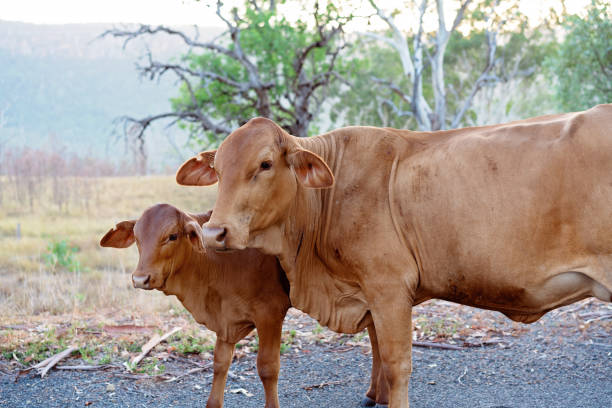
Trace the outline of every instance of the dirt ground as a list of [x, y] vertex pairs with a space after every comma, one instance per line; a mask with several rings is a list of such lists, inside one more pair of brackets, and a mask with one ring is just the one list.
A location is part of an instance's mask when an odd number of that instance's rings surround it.
[[[612, 305], [590, 300], [554, 311], [536, 323], [529, 325], [515, 324], [498, 314], [436, 301], [415, 310], [415, 330], [418, 344], [450, 345], [453, 349], [414, 347], [410, 397], [412, 407], [513, 407], [583, 407], [596, 408], [612, 406]], [[0, 361], [0, 407], [64, 407], [68, 406], [139, 407], [181, 407], [204, 406], [212, 380], [209, 354], [184, 354], [159, 352], [165, 369], [161, 375], [128, 373], [118, 360], [111, 362], [106, 369], [83, 371], [52, 369], [44, 379], [32, 371], [18, 377], [18, 363], [5, 359]], [[358, 407], [369, 383], [370, 351], [367, 335], [341, 336], [320, 328], [313, 320], [295, 310], [287, 318], [285, 329], [291, 339], [281, 359], [279, 394], [282, 407]], [[257, 376], [254, 351], [244, 347], [237, 352], [226, 390], [226, 407], [260, 407], [264, 405], [263, 390]], [[75, 356], [62, 365], [75, 365], [83, 362]], [[193, 368], [204, 368], [195, 373], [188, 374]]]

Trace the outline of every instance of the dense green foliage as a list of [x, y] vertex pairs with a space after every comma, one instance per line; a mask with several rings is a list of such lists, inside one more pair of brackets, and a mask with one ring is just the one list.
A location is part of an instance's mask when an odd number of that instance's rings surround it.
[[[184, 56], [181, 62], [192, 72], [201, 73], [201, 78], [190, 81], [198, 105], [193, 107], [193, 99], [187, 82], [182, 83], [179, 96], [171, 100], [174, 111], [198, 110], [212, 121], [234, 127], [239, 126], [253, 117], [264, 115], [272, 119], [288, 130], [295, 132], [300, 120], [311, 121], [318, 113], [320, 98], [324, 98], [327, 76], [333, 81], [335, 76], [329, 74], [331, 70], [340, 75], [345, 69], [335, 54], [342, 46], [342, 40], [338, 34], [327, 41], [326, 35], [346, 20], [330, 2], [325, 8], [302, 13], [303, 18], [290, 21], [275, 9], [254, 8], [248, 1], [235, 26], [239, 29], [238, 42], [228, 36], [218, 43], [233, 52], [237, 51], [237, 42], [246, 60], [252, 64], [252, 70], [242, 61], [231, 55], [215, 50], [204, 50], [198, 49]], [[199, 122], [184, 122], [180, 124], [189, 130], [193, 140], [204, 146], [218, 144], [219, 135], [209, 129], [204, 129]], [[258, 82], [269, 85], [263, 91], [252, 86], [254, 74]], [[313, 28], [313, 20], [320, 29]], [[314, 94], [304, 96], [308, 91]], [[261, 94], [266, 94], [264, 102]]]
[[566, 31], [564, 38], [553, 55], [547, 59], [547, 64], [553, 76], [557, 98], [562, 109], [568, 111], [574, 111], [586, 109], [600, 103], [612, 103], [612, 6], [604, 0], [593, 0], [584, 19], [576, 15], [568, 16], [563, 25]]

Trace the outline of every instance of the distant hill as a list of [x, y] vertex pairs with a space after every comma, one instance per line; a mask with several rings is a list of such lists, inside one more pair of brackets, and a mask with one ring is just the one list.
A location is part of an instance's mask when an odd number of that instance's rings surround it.
[[[0, 111], [3, 115], [4, 126], [0, 128], [0, 141], [9, 139], [12, 146], [45, 146], [51, 140], [60, 142], [67, 150], [78, 153], [88, 153], [100, 157], [117, 158], [126, 155], [123, 142], [117, 140], [116, 130], [121, 137], [121, 129], [112, 122], [122, 115], [139, 117], [168, 110], [170, 97], [177, 91], [172, 77], [158, 83], [139, 78], [134, 65], [149, 46], [156, 58], [169, 58], [182, 54], [187, 49], [178, 39], [160, 35], [151, 38], [146, 42], [142, 40], [135, 41], [122, 50], [123, 41], [112, 38], [98, 39], [99, 35], [112, 26], [99, 24], [67, 25], [42, 25], [0, 21]], [[166, 130], [158, 126], [149, 134], [148, 147], [151, 167], [156, 171], [166, 166], [175, 166], [181, 159], [167, 140], [168, 136], [176, 140], [178, 146], [183, 146], [185, 138], [178, 129]], [[210, 38], [219, 31], [199, 29], [200, 38]]]

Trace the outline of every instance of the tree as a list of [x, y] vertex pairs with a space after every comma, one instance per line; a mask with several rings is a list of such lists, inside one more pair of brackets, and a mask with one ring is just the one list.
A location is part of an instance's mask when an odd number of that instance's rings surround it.
[[567, 16], [563, 24], [565, 31], [565, 37], [554, 54], [545, 61], [553, 74], [556, 97], [562, 109], [572, 111], [583, 110], [598, 104], [612, 102], [612, 9], [607, 2], [600, 0], [592, 0], [585, 18], [575, 15]]
[[163, 119], [172, 119], [188, 129], [193, 138], [202, 145], [214, 145], [234, 129], [255, 116], [269, 117], [292, 134], [301, 137], [308, 135], [310, 125], [319, 113], [324, 100], [328, 97], [326, 90], [333, 81], [342, 78], [341, 52], [346, 46], [342, 28], [351, 17], [342, 17], [337, 9], [329, 2], [324, 8], [315, 2], [313, 12], [308, 13], [311, 20], [290, 21], [276, 10], [285, 2], [269, 1], [266, 7], [254, 0], [245, 2], [244, 12], [237, 9], [225, 10], [221, 1], [216, 1], [216, 13], [228, 30], [214, 41], [202, 42], [179, 30], [164, 26], [152, 27], [144, 25], [133, 31], [114, 29], [104, 34], [125, 38], [126, 43], [139, 36], [165, 34], [179, 37], [192, 49], [177, 62], [157, 62], [149, 52], [147, 64], [138, 66], [141, 73], [152, 80], [169, 73], [175, 74], [180, 83], [179, 95], [172, 100], [172, 111], [161, 113], [138, 119], [125, 118], [138, 138], [144, 143], [144, 132], [152, 122]]
[[[457, 10], [450, 24], [448, 24], [443, 0], [429, 1], [411, 2], [405, 7], [416, 16], [414, 26], [402, 30], [395, 21], [396, 11], [388, 12], [379, 7], [375, 0], [369, 0], [376, 14], [389, 27], [389, 34], [363, 33], [367, 37], [386, 45], [396, 54], [402, 68], [402, 76], [393, 75], [384, 77], [373, 72], [369, 75], [385, 96], [377, 98], [379, 114], [399, 116], [404, 122], [411, 119], [420, 130], [436, 130], [456, 127], [465, 122], [475, 97], [483, 88], [508, 79], [510, 75], [531, 75], [534, 71], [534, 65], [527, 66], [521, 59], [521, 52], [514, 52], [515, 69], [508, 70], [511, 59], [501, 51], [498, 42], [501, 35], [508, 36], [507, 26], [526, 38], [522, 15], [517, 12], [516, 3], [500, 5], [500, 1], [485, 0], [475, 3], [470, 0], [463, 0], [457, 3]], [[426, 16], [435, 16], [436, 26], [433, 32], [426, 32]], [[447, 70], [448, 56], [458, 56], [451, 58], [454, 70]], [[465, 26], [463, 33], [457, 31], [461, 25]]]

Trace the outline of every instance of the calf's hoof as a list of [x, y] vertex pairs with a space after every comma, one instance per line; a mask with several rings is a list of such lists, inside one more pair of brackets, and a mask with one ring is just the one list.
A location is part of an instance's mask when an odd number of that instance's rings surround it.
[[375, 401], [370, 398], [366, 396], [366, 397], [363, 398], [360, 404], [360, 407], [374, 407], [377, 405]]

